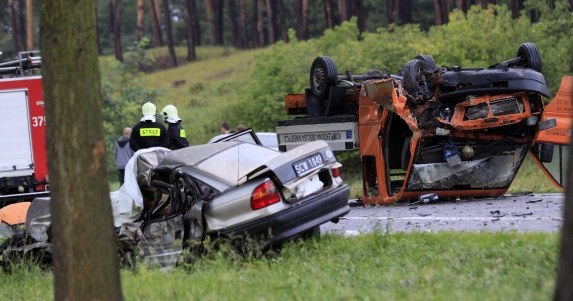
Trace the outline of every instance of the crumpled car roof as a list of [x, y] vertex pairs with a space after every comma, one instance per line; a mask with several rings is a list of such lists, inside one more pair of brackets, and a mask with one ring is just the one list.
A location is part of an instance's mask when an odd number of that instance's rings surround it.
[[248, 173], [259, 167], [270, 160], [282, 154], [254, 144], [234, 141], [230, 142], [223, 142], [193, 146], [170, 152], [160, 163], [158, 166], [167, 166], [180, 165], [191, 166], [217, 177], [231, 185], [238, 185]]

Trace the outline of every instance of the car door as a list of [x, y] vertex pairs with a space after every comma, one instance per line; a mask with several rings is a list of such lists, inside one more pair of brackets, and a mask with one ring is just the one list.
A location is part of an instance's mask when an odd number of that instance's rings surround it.
[[566, 176], [569, 153], [569, 147], [571, 135], [571, 127], [573, 123], [573, 76], [564, 76], [559, 89], [556, 95], [553, 99], [545, 108], [541, 116], [541, 120], [538, 124], [538, 132], [534, 140], [531, 150], [534, 160], [554, 184], [559, 188], [564, 189], [566, 181]]

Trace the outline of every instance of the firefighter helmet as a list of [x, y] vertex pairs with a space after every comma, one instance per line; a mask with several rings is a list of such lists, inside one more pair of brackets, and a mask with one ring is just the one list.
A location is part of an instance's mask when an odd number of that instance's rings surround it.
[[155, 115], [156, 113], [156, 107], [153, 103], [149, 102], [146, 102], [142, 107], [142, 114], [145, 115]]
[[162, 111], [162, 115], [163, 115], [165, 120], [169, 119], [167, 118], [174, 119], [180, 119], [178, 116], [177, 108], [173, 105], [169, 104], [164, 107]]

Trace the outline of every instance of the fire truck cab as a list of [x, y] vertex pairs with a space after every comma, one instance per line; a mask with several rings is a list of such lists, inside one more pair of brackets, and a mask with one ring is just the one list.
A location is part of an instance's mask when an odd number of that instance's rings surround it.
[[44, 102], [42, 78], [39, 74], [41, 59], [37, 51], [19, 52], [16, 59], [0, 63], [0, 108], [3, 113], [0, 119], [0, 161], [0, 207], [13, 203], [30, 200], [36, 197], [47, 196], [49, 192], [46, 145], [46, 120], [44, 112]]

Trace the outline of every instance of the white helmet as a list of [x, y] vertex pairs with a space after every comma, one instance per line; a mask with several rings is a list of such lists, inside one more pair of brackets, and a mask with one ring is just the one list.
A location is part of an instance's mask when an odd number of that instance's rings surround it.
[[167, 121], [167, 119], [177, 120], [181, 119], [178, 116], [177, 108], [173, 105], [169, 104], [170, 105], [166, 105], [162, 110], [162, 115], [163, 115], [165, 120]]
[[146, 102], [142, 107], [142, 114], [145, 115], [155, 115], [156, 113], [156, 107], [153, 103], [149, 102]]

